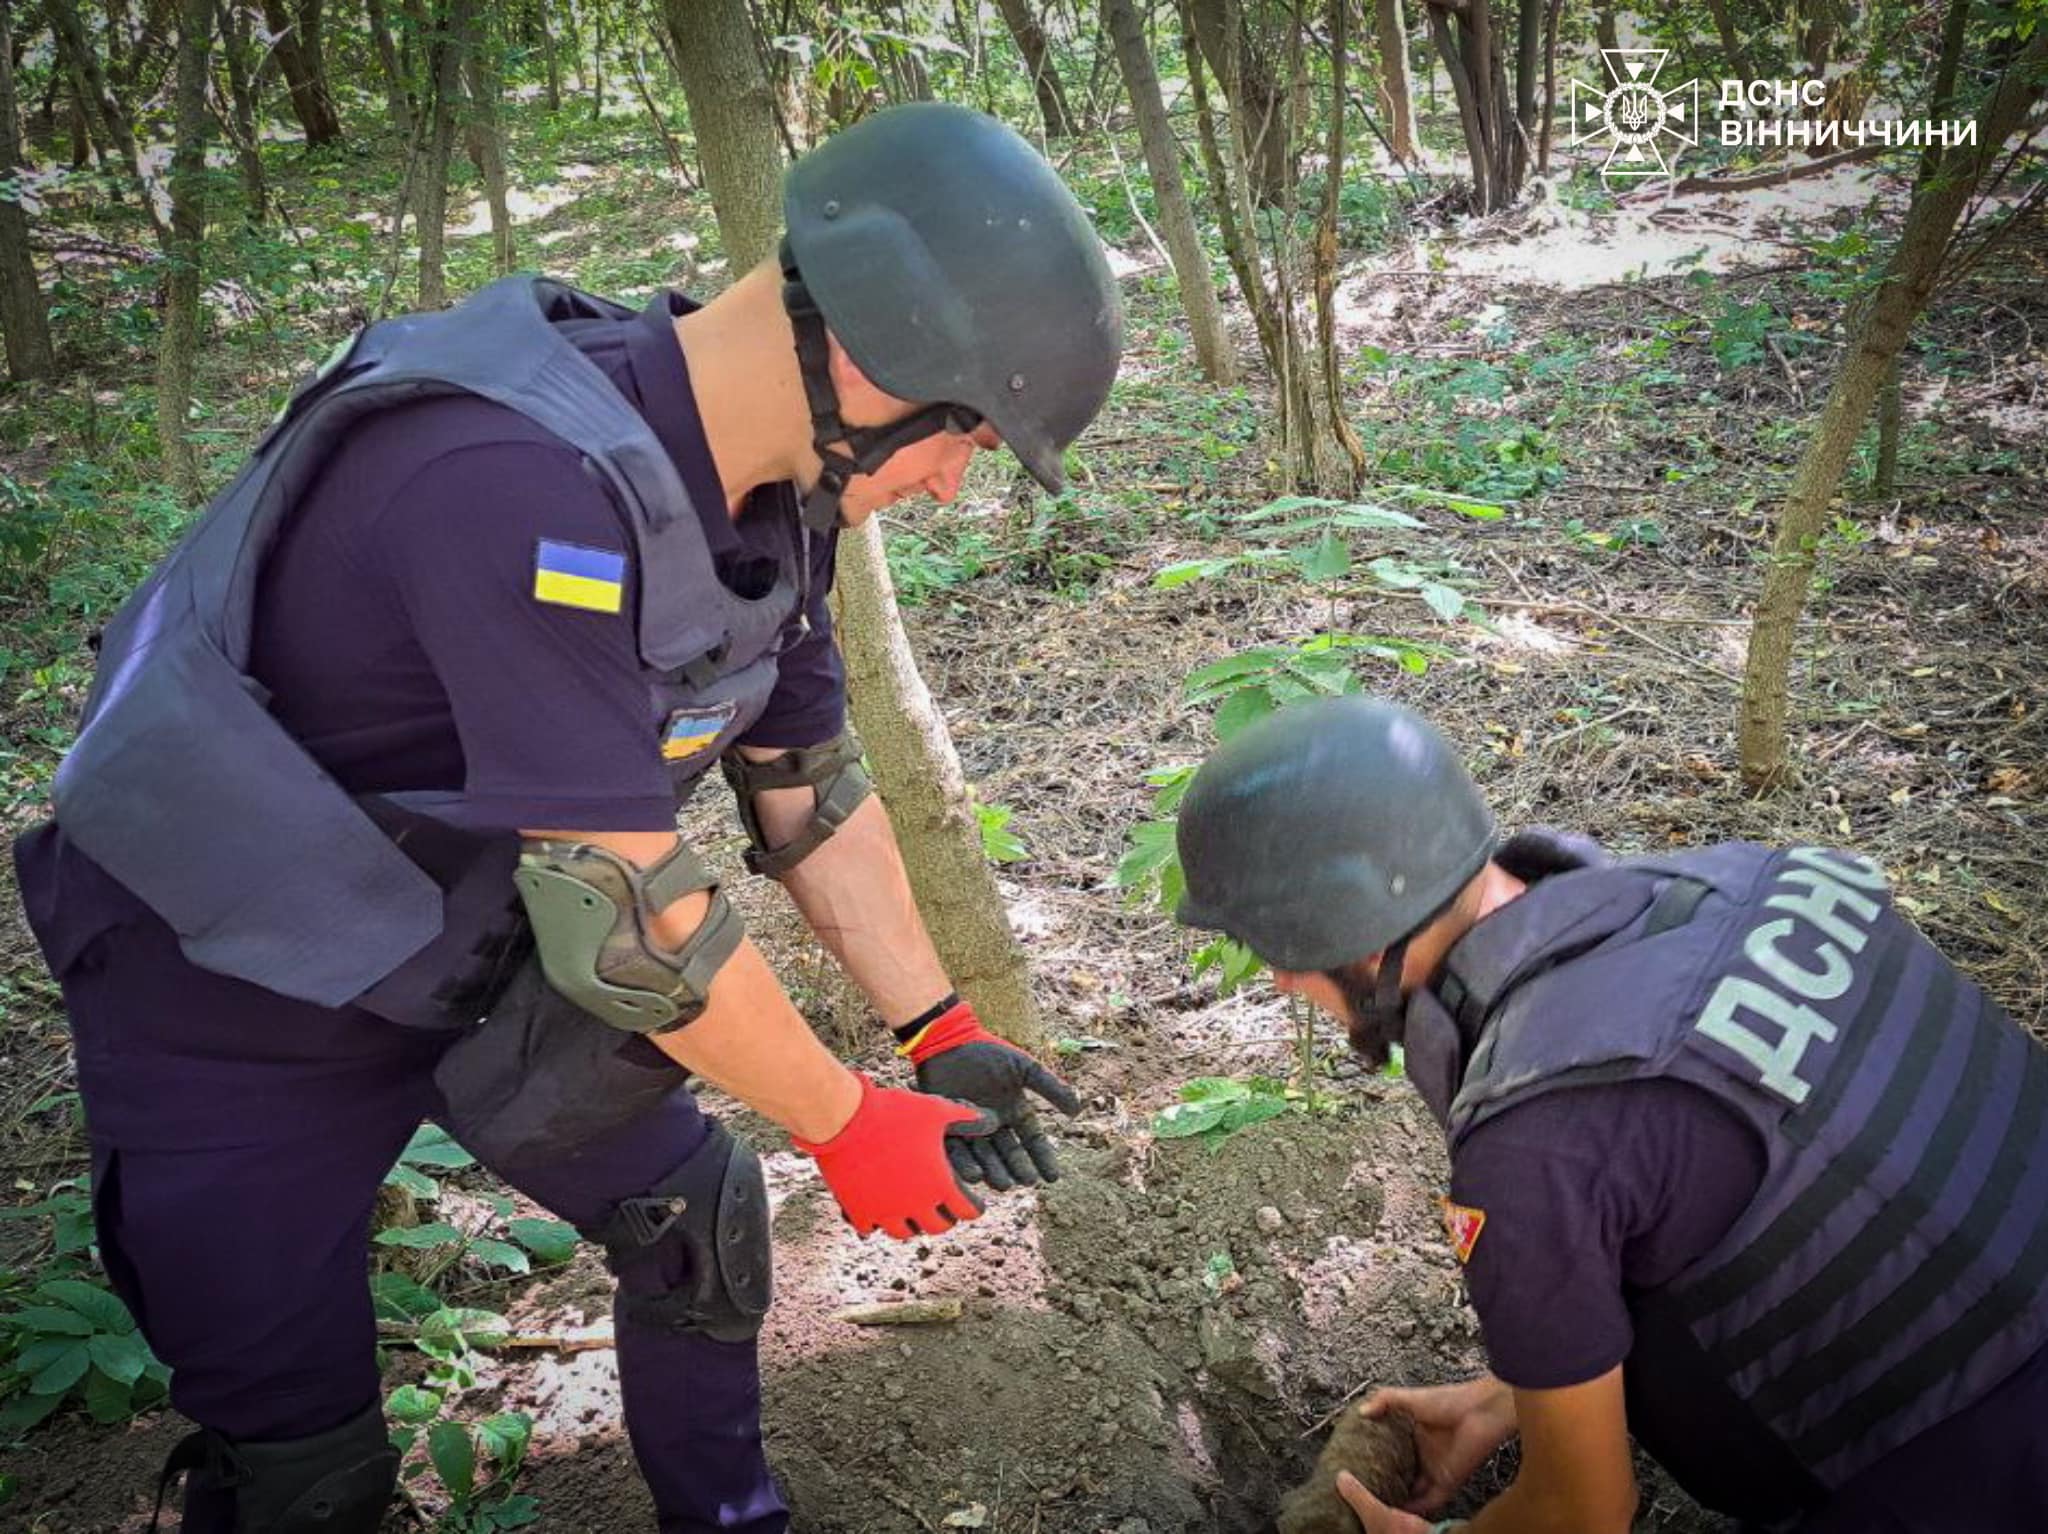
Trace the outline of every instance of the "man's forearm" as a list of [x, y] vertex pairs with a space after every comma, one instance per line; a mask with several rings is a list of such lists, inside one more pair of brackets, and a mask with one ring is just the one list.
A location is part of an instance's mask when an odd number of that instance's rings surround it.
[[694, 1023], [650, 1038], [668, 1056], [807, 1141], [830, 1140], [850, 1120], [861, 1098], [858, 1080], [822, 1045], [782, 991], [762, 956], [750, 941], [744, 941], [713, 979], [709, 1004]]
[[[783, 883], [804, 917], [886, 1023], [896, 1027], [927, 1009], [951, 988], [915, 903], [893, 830], [880, 799], [870, 796], [829, 839], [784, 876]], [[811, 810], [810, 789], [764, 793], [756, 803], [765, 833], [777, 843], [789, 840], [807, 823]]]

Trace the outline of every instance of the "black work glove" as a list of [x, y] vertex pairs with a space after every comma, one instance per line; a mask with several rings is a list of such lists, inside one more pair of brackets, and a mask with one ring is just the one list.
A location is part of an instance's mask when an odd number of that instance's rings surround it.
[[1026, 1092], [1038, 1094], [1066, 1117], [1077, 1114], [1082, 1100], [1068, 1084], [1033, 1057], [985, 1030], [968, 1002], [958, 1002], [921, 1031], [899, 1051], [912, 1061], [920, 1091], [984, 1107], [1000, 1119], [1001, 1127], [987, 1138], [949, 1140], [946, 1147], [954, 1170], [963, 1182], [984, 1182], [997, 1191], [1058, 1179], [1060, 1173], [1052, 1142], [1041, 1126]]

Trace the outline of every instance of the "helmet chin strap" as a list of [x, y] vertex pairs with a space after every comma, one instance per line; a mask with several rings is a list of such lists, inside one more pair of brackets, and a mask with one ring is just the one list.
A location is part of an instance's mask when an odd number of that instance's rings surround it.
[[806, 526], [819, 533], [844, 526], [841, 501], [850, 479], [859, 474], [872, 474], [899, 450], [945, 430], [973, 431], [982, 418], [961, 406], [932, 404], [904, 419], [884, 427], [852, 428], [840, 418], [838, 397], [830, 376], [827, 327], [796, 266], [788, 239], [783, 239], [779, 257], [784, 277], [783, 302], [792, 324], [800, 371], [810, 415], [813, 447], [822, 461], [818, 479], [803, 498], [802, 517]]

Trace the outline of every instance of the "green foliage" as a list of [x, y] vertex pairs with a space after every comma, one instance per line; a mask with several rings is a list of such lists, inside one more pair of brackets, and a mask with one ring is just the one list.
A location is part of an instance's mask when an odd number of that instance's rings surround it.
[[1608, 531], [1602, 532], [1589, 528], [1581, 518], [1569, 518], [1563, 526], [1568, 540], [1581, 547], [1610, 553], [1618, 553], [1630, 548], [1645, 548], [1661, 546], [1665, 541], [1664, 531], [1655, 520], [1647, 518], [1624, 519]]
[[890, 575], [900, 603], [910, 606], [922, 605], [936, 593], [979, 577], [998, 557], [995, 547], [986, 535], [970, 530], [946, 538], [933, 531], [891, 531], [885, 545]]
[[55, 1256], [39, 1272], [24, 1276], [10, 1273], [0, 1280], [0, 1295], [10, 1307], [0, 1314], [0, 1443], [13, 1441], [69, 1402], [82, 1405], [96, 1423], [118, 1423], [165, 1398], [170, 1373], [152, 1354], [124, 1303], [93, 1276], [84, 1259], [92, 1240], [89, 1198], [68, 1194], [9, 1212], [10, 1217], [48, 1216], [57, 1223]]
[[984, 856], [998, 864], [1018, 862], [1029, 858], [1029, 850], [1019, 836], [1007, 828], [1015, 812], [1008, 805], [986, 804], [975, 801], [974, 807], [978, 823]]
[[[578, 1240], [573, 1227], [554, 1220], [511, 1219], [506, 1227], [510, 1241], [486, 1233], [495, 1221], [466, 1232], [443, 1219], [381, 1229], [372, 1238], [377, 1245], [423, 1254], [421, 1270], [433, 1275], [444, 1274], [465, 1258], [487, 1269], [522, 1275], [530, 1271], [535, 1257], [545, 1264], [566, 1261]], [[475, 1159], [438, 1125], [428, 1124], [417, 1130], [384, 1181], [428, 1203], [438, 1200], [443, 1188], [423, 1167], [455, 1172], [475, 1165]], [[510, 1216], [510, 1200], [492, 1200], [498, 1218]]]
[[1187, 1082], [1180, 1090], [1179, 1101], [1154, 1115], [1150, 1126], [1159, 1138], [1185, 1138], [1202, 1136], [1212, 1145], [1241, 1129], [1285, 1115], [1298, 1104], [1284, 1083], [1258, 1076], [1244, 1082], [1229, 1078], [1207, 1077]]
[[519, 1412], [499, 1413], [477, 1421], [463, 1420], [454, 1410], [460, 1396], [478, 1384], [480, 1351], [499, 1345], [510, 1333], [509, 1323], [495, 1311], [435, 1305], [423, 1315], [406, 1317], [413, 1324], [405, 1336], [428, 1361], [423, 1383], [401, 1385], [388, 1394], [384, 1408], [393, 1425], [392, 1440], [402, 1457], [401, 1476], [410, 1481], [434, 1472], [449, 1500], [436, 1528], [444, 1534], [484, 1534], [531, 1524], [539, 1517], [536, 1499], [511, 1491], [531, 1439], [531, 1419]]

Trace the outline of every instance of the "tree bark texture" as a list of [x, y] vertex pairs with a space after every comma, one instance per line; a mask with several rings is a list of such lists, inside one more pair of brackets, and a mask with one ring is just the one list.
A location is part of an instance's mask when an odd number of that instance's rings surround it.
[[382, 0], [366, 0], [367, 24], [384, 83], [389, 118], [400, 135], [410, 141], [415, 131], [415, 115], [411, 79], [392, 38], [388, 15]]
[[484, 185], [492, 233], [494, 275], [509, 275], [515, 268], [516, 260], [499, 107], [501, 84], [499, 64], [499, 39], [491, 28], [491, 17], [474, 8], [467, 14], [468, 33], [461, 45], [463, 73], [469, 109], [464, 113], [464, 131], [468, 152]]
[[561, 101], [561, 78], [555, 38], [549, 18], [549, 0], [537, 0], [535, 10], [545, 73], [546, 109], [552, 115], [560, 112]]
[[1322, 207], [1317, 230], [1313, 273], [1323, 411], [1315, 425], [1343, 454], [1346, 467], [1340, 471], [1348, 493], [1365, 479], [1366, 461], [1362, 445], [1349, 422], [1342, 391], [1343, 375], [1336, 334], [1335, 297], [1338, 234], [1345, 147], [1346, 76], [1348, 59], [1348, 16], [1351, 0], [1328, 0], [1332, 64], [1330, 121]]
[[922, 914], [950, 979], [989, 1029], [1027, 1049], [1040, 1048], [1044, 1038], [1030, 991], [1028, 969], [982, 848], [980, 828], [950, 734], [920, 674], [897, 610], [878, 518], [870, 518], [861, 528], [840, 537], [837, 578], [838, 638], [845, 658], [852, 715], [898, 838]]
[[1537, 114], [1539, 99], [1539, 74], [1541, 66], [1543, 21], [1546, 0], [1518, 0], [1515, 84], [1516, 122], [1518, 131], [1513, 134], [1511, 152], [1518, 164], [1517, 181], [1533, 161], [1532, 148], [1540, 131]]
[[415, 202], [419, 248], [418, 303], [422, 310], [444, 308], [448, 301], [445, 270], [445, 230], [449, 167], [461, 90], [463, 44], [469, 32], [468, 14], [475, 0], [443, 0], [435, 6], [432, 33], [425, 41], [431, 83], [431, 97]]
[[997, 0], [998, 7], [1019, 49], [1032, 80], [1047, 138], [1067, 138], [1074, 130], [1074, 121], [1042, 27], [1029, 0]]
[[85, 30], [73, 0], [46, 0], [46, 7], [62, 62], [71, 75], [78, 99], [96, 119], [95, 127], [103, 142], [113, 143], [129, 170], [160, 244], [167, 244], [171, 234], [152, 187], [144, 173], [132, 120], [110, 85], [95, 48]]
[[1415, 90], [1409, 52], [1404, 0], [1375, 0], [1376, 27], [1381, 64], [1379, 95], [1394, 158], [1405, 164], [1414, 165], [1418, 159], [1419, 133], [1416, 120]]
[[176, 54], [175, 144], [170, 175], [171, 210], [166, 252], [167, 295], [158, 369], [158, 430], [168, 478], [188, 505], [201, 500], [202, 480], [197, 455], [190, 438], [188, 420], [193, 397], [199, 335], [205, 220], [205, 155], [210, 119], [206, 105], [214, 0], [180, 0]]
[[1167, 114], [1156, 69], [1133, 0], [1102, 0], [1102, 22], [1112, 41], [1127, 88], [1152, 182], [1161, 233], [1170, 255], [1200, 367], [1209, 381], [1225, 385], [1236, 380], [1236, 363], [1205, 251], [1202, 247], [1180, 166], [1178, 146]]
[[[1319, 493], [1347, 492], [1351, 489], [1342, 451], [1327, 427], [1325, 403], [1317, 383], [1315, 356], [1303, 339], [1295, 287], [1294, 192], [1292, 182], [1284, 195], [1270, 281], [1259, 247], [1243, 114], [1231, 112], [1227, 132], [1219, 123], [1208, 86], [1194, 13], [1195, 0], [1180, 0], [1182, 35], [1199, 138], [1228, 258], [1252, 314], [1262, 352], [1276, 383], [1279, 477], [1284, 488]], [[1224, 95], [1228, 98], [1237, 59], [1236, 44], [1226, 39]]]
[[1192, 19], [1199, 47], [1222, 86], [1233, 116], [1243, 121], [1242, 137], [1252, 175], [1252, 197], [1261, 206], [1278, 207], [1294, 177], [1294, 159], [1286, 128], [1287, 116], [1286, 89], [1277, 79], [1270, 53], [1248, 23], [1240, 0], [1192, 0]]
[[1455, 5], [1448, 0], [1428, 0], [1432, 32], [1453, 87], [1473, 176], [1476, 211], [1485, 215], [1510, 205], [1519, 191], [1526, 160], [1513, 114], [1509, 109], [1499, 35], [1491, 23], [1490, 0], [1471, 0]]
[[221, 0], [218, 9], [221, 52], [227, 75], [227, 97], [235, 151], [243, 180], [247, 222], [254, 227], [262, 224], [267, 216], [269, 195], [259, 139], [258, 91], [254, 77], [253, 41], [248, 14], [238, 0]]
[[323, 0], [263, 0], [264, 15], [274, 40], [272, 49], [286, 80], [293, 113], [302, 126], [308, 146], [317, 147], [342, 142], [342, 125], [326, 77], [322, 41]]
[[[0, 200], [0, 324], [10, 378], [18, 381], [46, 377], [55, 369], [46, 302], [41, 293], [28, 240], [27, 212], [18, 200]], [[12, 174], [24, 164], [17, 107], [12, 28], [14, 0], [0, 0], [0, 174]]]
[[1598, 47], [1604, 51], [1618, 49], [1620, 45], [1614, 0], [1595, 0], [1595, 28]]
[[784, 159], [777, 130], [771, 87], [756, 52], [745, 0], [665, 0], [665, 9], [702, 169], [713, 204], [733, 280], [775, 254], [782, 230], [780, 185]]
[[1977, 118], [1978, 138], [1975, 146], [1952, 146], [1943, 158], [1942, 174], [1918, 187], [1901, 235], [1839, 367], [1825, 407], [1787, 493], [1752, 630], [1737, 729], [1742, 776], [1753, 789], [1775, 786], [1786, 777], [1789, 670], [1797, 626], [1808, 592], [1818, 540], [1857, 439], [1912, 326], [1934, 288], [1959, 218], [1980, 180], [2043, 93], [2048, 62], [2048, 28], [2038, 28], [2010, 64]]

